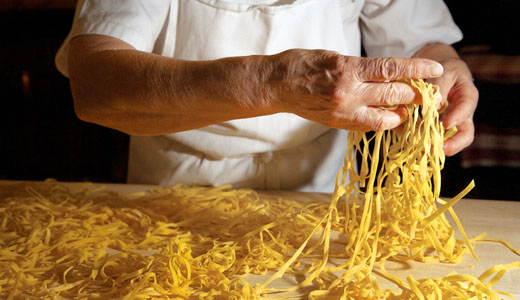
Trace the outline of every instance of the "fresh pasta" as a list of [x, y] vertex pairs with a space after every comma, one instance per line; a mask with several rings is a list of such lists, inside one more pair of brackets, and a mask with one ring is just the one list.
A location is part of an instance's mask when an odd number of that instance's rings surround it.
[[[88, 185], [74, 189], [54, 180], [29, 184], [25, 183], [3, 188], [0, 196], [0, 299], [287, 299], [291, 298], [334, 299], [499, 299], [499, 295], [513, 297], [505, 292], [495, 291], [491, 287], [510, 269], [520, 267], [520, 262], [494, 266], [478, 277], [451, 273], [441, 278], [403, 279], [391, 274], [385, 267], [387, 260], [458, 263], [464, 254], [470, 253], [477, 258], [473, 248], [476, 241], [484, 240], [502, 243], [516, 253], [520, 253], [505, 241], [467, 236], [452, 207], [474, 187], [473, 181], [459, 195], [448, 201], [440, 199], [441, 181], [440, 172], [444, 165], [443, 140], [447, 134], [440, 124], [434, 101], [438, 89], [420, 79], [409, 83], [422, 94], [423, 104], [407, 106], [409, 116], [400, 131], [377, 132], [372, 136], [358, 132], [349, 132], [347, 154], [340, 170], [330, 202], [300, 202], [285, 198], [258, 194], [253, 190], [222, 187], [191, 187], [180, 185], [131, 194], [122, 194]], [[288, 288], [277, 288], [277, 280], [289, 275], [303, 279]], [[397, 290], [380, 289], [378, 276], [395, 283]], [[444, 214], [450, 213], [463, 237], [459, 240]], [[251, 285], [249, 278], [256, 275], [268, 276], [260, 283]]]

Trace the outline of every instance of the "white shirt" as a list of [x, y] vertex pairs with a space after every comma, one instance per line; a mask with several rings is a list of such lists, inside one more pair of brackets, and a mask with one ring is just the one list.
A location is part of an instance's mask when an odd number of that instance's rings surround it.
[[[429, 42], [441, 42], [450, 44], [461, 39], [462, 34], [455, 24], [442, 0], [226, 0], [86, 0], [79, 1], [71, 31], [57, 54], [56, 61], [59, 70], [67, 76], [68, 42], [72, 37], [83, 34], [103, 34], [121, 39], [139, 50], [186, 60], [209, 60], [232, 56], [243, 56], [257, 54], [274, 54], [292, 48], [335, 50], [345, 55], [360, 56], [362, 39], [367, 56], [386, 56], [409, 57]], [[346, 131], [332, 129], [287, 113], [230, 121], [184, 132], [152, 137], [132, 137], [130, 144], [128, 182], [167, 185], [179, 183], [191, 185], [214, 185], [231, 184], [235, 187], [249, 187], [259, 189], [293, 189], [318, 192], [332, 192], [336, 175], [342, 164], [346, 149]]]

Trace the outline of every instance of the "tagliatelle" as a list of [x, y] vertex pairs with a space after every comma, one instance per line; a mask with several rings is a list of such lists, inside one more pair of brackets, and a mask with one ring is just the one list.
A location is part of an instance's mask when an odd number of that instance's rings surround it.
[[[440, 278], [413, 279], [410, 275], [404, 280], [389, 273], [385, 267], [386, 261], [459, 262], [464, 253], [470, 252], [475, 256], [473, 245], [478, 240], [502, 243], [516, 253], [520, 253], [505, 241], [466, 236], [452, 206], [469, 192], [473, 183], [450, 201], [440, 199], [440, 172], [445, 161], [442, 146], [445, 133], [439, 121], [434, 101], [436, 89], [424, 81], [409, 82], [422, 93], [423, 106], [408, 106], [409, 117], [400, 131], [377, 132], [370, 138], [364, 133], [350, 132], [344, 165], [340, 170], [330, 203], [296, 201], [279, 197], [261, 196], [251, 190], [222, 187], [189, 187], [180, 185], [127, 195], [88, 186], [73, 190], [56, 181], [12, 186], [2, 189], [0, 200], [0, 299], [255, 299], [268, 298], [287, 299], [304, 290], [309, 299], [499, 299], [499, 295], [512, 296], [504, 292], [493, 291], [492, 286], [510, 269], [520, 267], [520, 262], [492, 267], [479, 277], [452, 273]], [[289, 274], [303, 279], [291, 288], [277, 289], [276, 280]], [[375, 274], [395, 283], [400, 290], [381, 290]], [[446, 211], [451, 214], [464, 239], [459, 241], [445, 216]], [[252, 286], [248, 281], [250, 274], [265, 274], [269, 279]]]

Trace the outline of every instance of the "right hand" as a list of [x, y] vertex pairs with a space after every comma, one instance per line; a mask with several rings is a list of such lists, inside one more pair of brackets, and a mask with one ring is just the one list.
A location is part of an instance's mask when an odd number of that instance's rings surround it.
[[[395, 128], [407, 118], [407, 110], [401, 105], [413, 103], [421, 104], [420, 94], [408, 84], [398, 81], [405, 79], [431, 78], [440, 76], [443, 70], [441, 65], [432, 60], [417, 58], [368, 58], [344, 56], [336, 52], [323, 50], [309, 50], [293, 49], [269, 57], [272, 67], [268, 81], [273, 88], [275, 101], [281, 111], [289, 112], [330, 127], [361, 131], [379, 131]], [[397, 106], [397, 110], [387, 110], [380, 108], [387, 106]]]

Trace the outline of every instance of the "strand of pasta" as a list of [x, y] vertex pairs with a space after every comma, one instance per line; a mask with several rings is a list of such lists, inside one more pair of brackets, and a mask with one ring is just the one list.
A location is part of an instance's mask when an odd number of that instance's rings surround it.
[[[419, 90], [424, 101], [421, 106], [408, 105], [409, 116], [401, 131], [378, 132], [371, 137], [363, 133], [349, 132], [344, 164], [338, 173], [334, 192], [329, 203], [317, 202], [304, 203], [280, 197], [259, 196], [255, 191], [229, 187], [189, 187], [182, 185], [125, 195], [90, 185], [74, 189], [53, 180], [28, 185], [22, 184], [0, 189], [0, 299], [288, 299], [307, 295], [309, 299], [432, 299], [460, 298], [498, 299], [499, 295], [511, 297], [508, 293], [492, 291], [492, 287], [508, 270], [520, 267], [520, 262], [494, 266], [479, 276], [452, 274], [439, 278], [414, 279], [411, 275], [404, 280], [388, 272], [385, 267], [387, 260], [458, 263], [464, 253], [470, 252], [475, 256], [472, 245], [477, 241], [490, 241], [502, 243], [516, 254], [520, 252], [505, 241], [480, 237], [468, 238], [452, 206], [467, 194], [473, 183], [450, 201], [440, 199], [440, 173], [444, 163], [442, 145], [445, 133], [435, 108], [436, 87], [422, 81], [411, 81], [411, 85]], [[300, 283], [288, 288], [277, 288], [277, 281], [286, 274], [303, 276]], [[381, 290], [376, 275], [394, 282], [400, 290]], [[454, 230], [445, 217], [446, 212], [450, 212], [464, 240], [455, 239]], [[262, 283], [252, 286], [248, 280], [252, 274], [268, 276]], [[340, 249], [331, 246], [340, 242]]]

